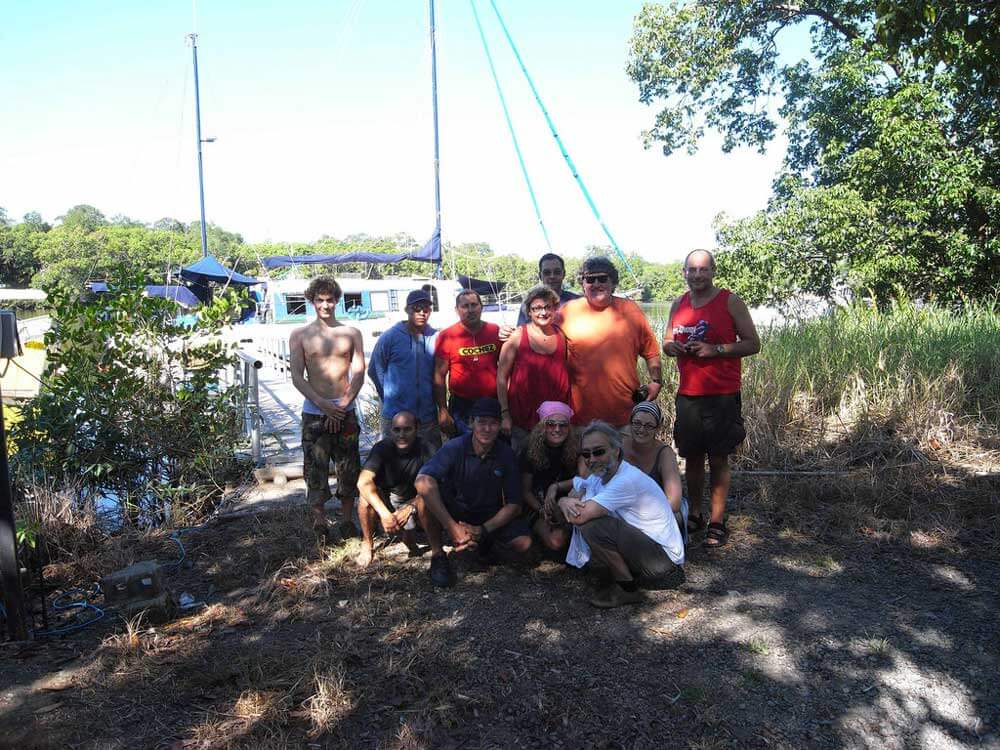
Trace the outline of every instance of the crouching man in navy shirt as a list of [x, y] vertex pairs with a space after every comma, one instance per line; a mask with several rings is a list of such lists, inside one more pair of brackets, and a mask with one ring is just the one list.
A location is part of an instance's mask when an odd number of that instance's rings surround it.
[[480, 398], [474, 402], [470, 413], [472, 432], [448, 441], [422, 468], [415, 481], [418, 513], [432, 551], [430, 574], [433, 586], [444, 587], [452, 584], [449, 561], [443, 549], [442, 530], [448, 533], [455, 551], [476, 549], [488, 554], [493, 545], [517, 556], [526, 553], [531, 549], [531, 529], [521, 516], [522, 484], [515, 454], [507, 444], [498, 440], [501, 415], [499, 403], [494, 398]]

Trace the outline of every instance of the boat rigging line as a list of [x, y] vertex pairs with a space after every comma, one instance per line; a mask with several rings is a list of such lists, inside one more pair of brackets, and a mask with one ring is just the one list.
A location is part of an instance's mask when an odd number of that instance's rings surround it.
[[473, 15], [499, 99], [517, 157], [536, 216], [547, 247], [549, 252], [554, 252], [547, 230], [541, 215], [540, 209], [516, 134], [503, 91], [497, 74], [489, 47], [474, 0], [469, 0]]
[[638, 280], [629, 260], [620, 248], [600, 214], [593, 199], [560, 137], [552, 119], [540, 96], [538, 91], [501, 14], [495, 0], [489, 0], [506, 39], [544, 117], [565, 161], [593, 214], [617, 254], [631, 275], [638, 286]]

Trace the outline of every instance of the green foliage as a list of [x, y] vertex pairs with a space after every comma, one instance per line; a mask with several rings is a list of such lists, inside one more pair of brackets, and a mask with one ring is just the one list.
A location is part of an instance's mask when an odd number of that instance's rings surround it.
[[[0, 271], [4, 282], [17, 286], [57, 286], [66, 292], [81, 293], [87, 281], [107, 279], [121, 266], [129, 273], [162, 280], [200, 257], [200, 223], [186, 225], [170, 217], [161, 218], [148, 227], [124, 216], [114, 216], [110, 222], [95, 207], [83, 205], [72, 208], [54, 228], [44, 222], [38, 214], [27, 214], [22, 223], [5, 226], [0, 221]], [[261, 258], [277, 255], [335, 254], [360, 251], [384, 254], [410, 253], [419, 249], [421, 244], [407, 234], [377, 237], [357, 233], [342, 239], [326, 236], [314, 243], [271, 243], [246, 244], [240, 235], [212, 225], [208, 226], [209, 248], [223, 265], [249, 275], [262, 275]], [[487, 243], [444, 244], [443, 265], [445, 272], [506, 281], [511, 291], [524, 291], [537, 283], [537, 258], [495, 254]], [[621, 264], [621, 290], [636, 290], [643, 301], [669, 301], [684, 290], [679, 263], [660, 264], [646, 261], [633, 254], [629, 258], [636, 275], [632, 277]], [[434, 265], [413, 261], [390, 265], [360, 263], [310, 267], [307, 273], [362, 274], [376, 279], [384, 275], [431, 276], [436, 272]], [[579, 289], [575, 276], [582, 258], [566, 257], [566, 286]], [[590, 247], [585, 254], [603, 254], [615, 259], [609, 247]], [[281, 269], [270, 274], [278, 278], [292, 271]]]
[[[725, 151], [742, 144], [763, 149], [774, 135], [779, 114], [785, 120], [789, 146], [769, 209], [735, 223], [721, 216], [717, 223], [718, 240], [730, 257], [720, 259], [724, 279], [753, 302], [780, 303], [803, 291], [831, 299], [837, 292], [852, 292], [885, 302], [904, 290], [913, 297], [949, 301], [996, 295], [1000, 276], [1000, 165], [995, 145], [1000, 139], [996, 86], [989, 86], [1000, 41], [995, 8], [973, 3], [895, 3], [825, 0], [805, 6], [753, 0], [738, 3], [708, 0], [694, 4], [647, 5], [637, 18], [628, 68], [644, 102], [664, 104], [646, 143], [663, 142], [666, 154], [681, 146], [692, 150], [708, 127], [723, 133]], [[795, 57], [788, 30], [808, 24], [812, 45], [809, 55]]]
[[750, 388], [771, 389], [794, 399], [794, 394], [805, 394], [825, 410], [836, 409], [862, 381], [870, 402], [885, 398], [899, 415], [915, 404], [906, 397], [923, 382], [946, 381], [957, 416], [974, 418], [986, 426], [1000, 422], [1000, 381], [992, 375], [1000, 356], [1000, 310], [995, 303], [970, 303], [959, 312], [935, 306], [917, 306], [908, 302], [896, 302], [884, 309], [858, 304], [836, 310], [832, 315], [772, 330], [765, 335], [761, 356], [750, 361]]
[[0, 284], [15, 287], [27, 287], [32, 277], [40, 269], [40, 262], [38, 258], [38, 250], [44, 237], [44, 230], [33, 224], [4, 225], [0, 222]]
[[98, 228], [107, 224], [108, 222], [104, 214], [94, 207], [86, 204], [82, 204], [73, 207], [64, 215], [59, 218], [62, 226], [68, 228], [76, 228], [88, 232], [94, 231]]
[[90, 231], [81, 225], [69, 226], [65, 223], [44, 234], [37, 251], [41, 269], [33, 278], [33, 284], [44, 287], [57, 286], [65, 290], [81, 291], [86, 281], [109, 278], [119, 266], [128, 269], [128, 273], [162, 279], [170, 270], [194, 261], [199, 255], [198, 238], [135, 226], [102, 225]]
[[172, 322], [176, 309], [171, 301], [143, 296], [144, 279], [120, 274], [111, 283], [114, 292], [84, 300], [55, 286], [49, 289], [54, 327], [45, 335], [48, 359], [42, 392], [23, 407], [20, 420], [13, 426], [12, 439], [17, 448], [12, 463], [18, 476], [27, 483], [76, 483], [87, 497], [110, 495], [136, 506], [171, 488], [214, 488], [235, 471], [233, 448], [239, 436], [241, 419], [234, 390], [219, 387], [219, 372], [234, 361], [231, 349], [217, 336], [221, 324], [233, 315], [238, 307], [232, 294], [219, 295], [212, 305], [200, 311], [199, 322], [189, 331]]
[[952, 0], [911, 0], [904, 2], [897, 0], [877, 0], [876, 5], [876, 29], [879, 41], [895, 56], [909, 55], [925, 65], [943, 63], [957, 68], [979, 93], [986, 94], [993, 88], [993, 96], [1000, 81], [1000, 46], [997, 42], [996, 31], [1000, 24], [1000, 7], [995, 2]]
[[15, 542], [17, 546], [29, 549], [35, 549], [38, 542], [38, 537], [41, 530], [40, 525], [36, 522], [30, 522], [22, 520], [15, 520]]

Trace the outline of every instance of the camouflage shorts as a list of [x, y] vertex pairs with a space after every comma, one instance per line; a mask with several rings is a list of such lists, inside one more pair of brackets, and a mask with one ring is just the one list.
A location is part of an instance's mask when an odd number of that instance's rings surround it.
[[307, 486], [307, 500], [313, 504], [322, 504], [331, 497], [328, 477], [330, 459], [334, 460], [337, 479], [337, 496], [341, 501], [358, 497], [357, 482], [360, 471], [359, 440], [359, 427], [355, 413], [351, 410], [345, 419], [339, 432], [329, 432], [325, 427], [326, 416], [302, 413], [302, 441], [304, 478]]

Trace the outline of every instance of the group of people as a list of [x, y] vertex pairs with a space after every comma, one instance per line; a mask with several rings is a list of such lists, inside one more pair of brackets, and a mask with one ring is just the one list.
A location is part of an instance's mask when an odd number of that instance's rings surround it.
[[[353, 406], [366, 374], [361, 332], [335, 319], [341, 289], [331, 277], [314, 278], [306, 292], [317, 319], [292, 333], [290, 343], [293, 384], [303, 394], [302, 442], [307, 493], [317, 529], [329, 537], [361, 536], [360, 567], [372, 563], [375, 528], [401, 537], [412, 556], [424, 553], [415, 533], [419, 523], [429, 547], [431, 583], [449, 587], [453, 578], [445, 544], [455, 551], [472, 550], [495, 562], [525, 558], [536, 545], [564, 557], [567, 564], [599, 570], [602, 585], [590, 600], [595, 606], [612, 607], [639, 601], [642, 581], [663, 579], [683, 565], [688, 534], [705, 529], [706, 548], [726, 544], [725, 503], [730, 484], [729, 456], [745, 438], [740, 399], [741, 359], [760, 350], [759, 340], [747, 307], [735, 294], [714, 285], [715, 259], [708, 250], [689, 253], [682, 269], [689, 290], [673, 303], [662, 343], [635, 302], [614, 295], [620, 276], [612, 261], [601, 256], [586, 259], [579, 270], [583, 296], [563, 289], [565, 266], [559, 255], [545, 254], [539, 261], [540, 284], [526, 293], [517, 327], [498, 326], [482, 319], [483, 302], [476, 290], [462, 289], [455, 302], [458, 323], [439, 331], [429, 324], [434, 305], [428, 289], [413, 290], [406, 299], [406, 317], [378, 337], [367, 371], [382, 402], [382, 434], [362, 467], [358, 450], [359, 427]], [[673, 437], [686, 468], [687, 499], [673, 448], [656, 437], [664, 420], [657, 402], [662, 384], [661, 353], [676, 359], [680, 377]], [[343, 519], [334, 526], [327, 521], [323, 506], [330, 497], [329, 461], [334, 460]], [[707, 459], [710, 489], [708, 518], [702, 511]], [[643, 361], [650, 380], [641, 386], [637, 361]], [[360, 532], [352, 522], [356, 500]]]

